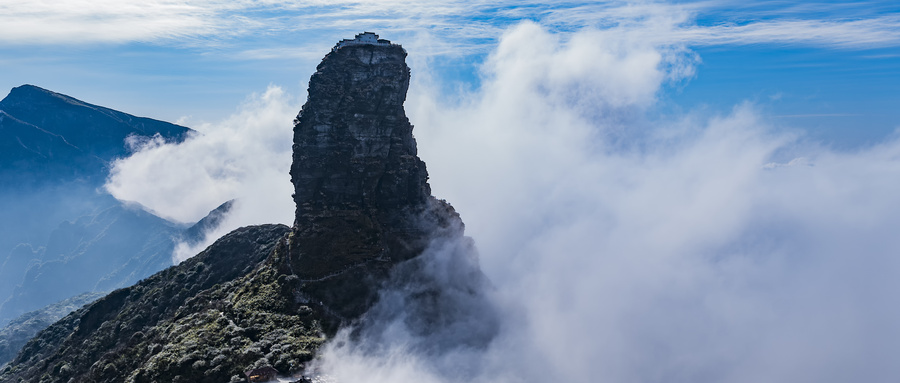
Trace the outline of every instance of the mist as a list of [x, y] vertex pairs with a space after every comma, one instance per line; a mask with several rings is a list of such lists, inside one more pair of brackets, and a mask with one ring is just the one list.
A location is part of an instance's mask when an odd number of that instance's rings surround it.
[[[43, 256], [44, 248], [61, 222], [105, 209], [115, 204], [115, 200], [107, 196], [103, 196], [90, 186], [71, 182], [58, 187], [6, 184], [0, 192], [0, 210], [2, 214], [0, 221], [0, 326], [5, 325], [7, 321], [31, 307], [8, 302], [16, 289], [35, 275], [27, 275], [26, 271], [32, 266], [53, 259]], [[47, 299], [57, 293], [52, 291], [46, 294], [41, 294], [41, 298]], [[32, 299], [26, 305], [39, 305], [43, 302]]]
[[[484, 290], [498, 316], [499, 332], [483, 347], [468, 347], [449, 334], [440, 352], [423, 352], [415, 345], [441, 343], [408, 329], [409, 319], [382, 318], [386, 323], [361, 325], [353, 331], [384, 331], [383, 337], [341, 335], [327, 347], [317, 368], [341, 382], [539, 382], [543, 381], [628, 382], [890, 381], [900, 377], [900, 369], [890, 360], [900, 349], [900, 309], [893, 303], [900, 263], [896, 257], [900, 177], [900, 143], [894, 136], [875, 146], [839, 152], [805, 138], [800, 131], [771, 123], [764, 112], [748, 102], [718, 114], [691, 112], [661, 121], [648, 118], [662, 88], [689, 81], [700, 58], [685, 48], [643, 44], [626, 31], [584, 30], [564, 38], [530, 22], [508, 30], [481, 69], [482, 87], [454, 102], [425, 77], [412, 86], [406, 107], [415, 125], [421, 156], [428, 165], [434, 194], [455, 204], [479, 251], [481, 265], [494, 287]], [[444, 309], [460, 313], [458, 300]], [[387, 289], [383, 295], [403, 294], [403, 289]], [[392, 310], [413, 313], [402, 305]]]
[[183, 242], [177, 246], [172, 259], [176, 263], [197, 254], [223, 235], [239, 227], [255, 224], [274, 223], [293, 224], [292, 186], [289, 174], [291, 160], [292, 122], [300, 108], [299, 99], [288, 95], [278, 86], [270, 86], [263, 93], [250, 95], [234, 114], [218, 122], [191, 127], [200, 132], [179, 144], [168, 144], [159, 139], [130, 142], [136, 154], [113, 163], [105, 189], [119, 200], [137, 202], [156, 215], [177, 222], [188, 223], [197, 222], [222, 203], [234, 199], [231, 209], [219, 225], [205, 234], [203, 239], [196, 243]]
[[[459, 314], [444, 324], [454, 331], [416, 332], [416, 310], [408, 307], [409, 285], [395, 284], [383, 291], [381, 302], [358, 327], [345, 329], [325, 348], [315, 367], [341, 382], [479, 382], [600, 381], [623, 382], [895, 381], [900, 375], [893, 357], [900, 351], [900, 306], [896, 306], [900, 213], [900, 140], [892, 135], [876, 145], [838, 151], [805, 138], [803, 132], [773, 121], [751, 102], [721, 112], [693, 111], [663, 118], [652, 117], [661, 92], [671, 86], [689, 86], [701, 59], [686, 46], [644, 43], [646, 32], [617, 28], [556, 34], [532, 22], [509, 28], [480, 68], [480, 88], [447, 95], [426, 61], [409, 52], [413, 78], [406, 105], [435, 196], [450, 201], [460, 213], [477, 251], [460, 236], [438, 239], [416, 266], [431, 286], [453, 287], [478, 276], [457, 272], [478, 263], [488, 279], [470, 299], [451, 294], [433, 304]], [[150, 142], [137, 154], [117, 164], [107, 187], [117, 198], [137, 201], [168, 218], [190, 222], [231, 197], [240, 202], [218, 233], [242, 225], [266, 222], [291, 223], [290, 125], [301, 103], [272, 87], [222, 123], [199, 129], [205, 133], [177, 146]], [[496, 324], [495, 331], [485, 330], [482, 344], [465, 341], [465, 323], [476, 323], [485, 316]]]

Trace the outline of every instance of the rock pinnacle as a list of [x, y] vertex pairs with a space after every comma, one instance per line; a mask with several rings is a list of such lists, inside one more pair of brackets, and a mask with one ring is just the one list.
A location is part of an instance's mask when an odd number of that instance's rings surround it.
[[305, 283], [304, 290], [312, 303], [320, 302], [343, 319], [359, 316], [373, 301], [376, 287], [393, 264], [412, 258], [421, 253], [435, 230], [461, 224], [451, 206], [432, 198], [425, 163], [418, 158], [411, 125], [403, 108], [411, 72], [405, 62], [406, 52], [402, 47], [365, 32], [352, 40], [344, 40], [325, 56], [310, 79], [308, 100], [295, 120], [291, 177], [295, 189], [296, 217], [291, 240], [291, 268]]

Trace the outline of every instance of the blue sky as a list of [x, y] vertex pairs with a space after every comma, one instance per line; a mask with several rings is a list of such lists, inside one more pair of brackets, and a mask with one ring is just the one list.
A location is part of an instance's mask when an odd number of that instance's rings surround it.
[[588, 28], [638, 30], [659, 46], [683, 47], [698, 55], [694, 75], [663, 87], [658, 92], [660, 113], [702, 109], [723, 111], [744, 100], [758, 104], [787, 128], [803, 128], [813, 137], [840, 148], [872, 143], [900, 125], [898, 86], [900, 78], [900, 5], [890, 1], [840, 2], [810, 2], [762, 1], [750, 5], [737, 1], [671, 2], [493, 2], [475, 1], [449, 2], [255, 1], [203, 1], [117, 2], [0, 2], [0, 89], [30, 83], [126, 112], [189, 124], [215, 121], [228, 114], [252, 92], [262, 92], [270, 84], [280, 85], [293, 94], [302, 94], [314, 65], [335, 41], [369, 29], [406, 46], [414, 57], [427, 60], [446, 90], [479, 86], [479, 66], [507, 28], [523, 20], [532, 20], [561, 35]]

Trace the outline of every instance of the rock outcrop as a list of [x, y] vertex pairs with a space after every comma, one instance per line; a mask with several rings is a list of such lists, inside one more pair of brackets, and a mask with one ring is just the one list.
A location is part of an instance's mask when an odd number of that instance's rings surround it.
[[403, 108], [411, 72], [405, 62], [407, 53], [402, 47], [375, 37], [377, 44], [340, 44], [326, 56], [310, 79], [308, 100], [295, 121], [291, 177], [295, 188], [296, 216], [291, 242], [291, 268], [305, 283], [304, 296], [312, 302], [320, 304], [343, 321], [359, 317], [372, 303], [378, 286], [393, 265], [416, 256], [424, 250], [436, 230], [462, 225], [451, 206], [432, 197], [425, 163], [418, 158], [413, 130]]

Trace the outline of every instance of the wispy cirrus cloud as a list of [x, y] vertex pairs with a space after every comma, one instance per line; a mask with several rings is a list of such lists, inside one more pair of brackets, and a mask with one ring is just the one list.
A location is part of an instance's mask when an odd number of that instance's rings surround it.
[[145, 42], [159, 44], [194, 45], [198, 42], [223, 41], [236, 45], [248, 38], [273, 35], [334, 34], [346, 35], [350, 31], [369, 29], [400, 36], [411, 34], [441, 34], [448, 43], [431, 50], [429, 54], [460, 54], [489, 51], [502, 30], [525, 19], [535, 21], [560, 31], [577, 30], [587, 27], [603, 29], [642, 29], [649, 40], [664, 44], [709, 45], [778, 44], [797, 44], [849, 49], [900, 46], [900, 19], [895, 12], [885, 12], [878, 5], [810, 4], [799, 6], [770, 2], [751, 6], [727, 2], [696, 2], [675, 4], [656, 2], [612, 2], [462, 1], [457, 2], [392, 0], [373, 2], [337, 1], [237, 1], [205, 0], [140, 2], [136, 1], [44, 1], [18, 2], [3, 0], [0, 4], [0, 44], [49, 44]]
[[174, 1], [162, 1], [150, 2], [101, 0], [97, 1], [31, 1], [27, 2], [13, 1], [0, 1], [0, 41], [4, 44], [60, 44], [83, 43], [123, 43], [139, 41], [158, 42], [187, 39], [227, 32], [228, 27], [218, 15], [216, 9], [197, 3]]
[[630, 35], [583, 29], [566, 40], [534, 23], [524, 23], [506, 32], [484, 65], [485, 83], [457, 108], [441, 102], [440, 90], [414, 82], [407, 105], [434, 193], [452, 202], [465, 221], [467, 233], [475, 239], [482, 267], [497, 289], [490, 297], [498, 311], [500, 333], [485, 347], [470, 347], [451, 331], [466, 320], [484, 318], [483, 302], [447, 299], [441, 309], [453, 313], [480, 313], [442, 323], [443, 336], [416, 332], [415, 321], [379, 316], [382, 311], [410, 315], [412, 305], [394, 305], [396, 291], [386, 290], [377, 309], [369, 314], [376, 326], [355, 328], [363, 336], [338, 338], [327, 345], [317, 361], [336, 381], [399, 382], [643, 382], [880, 381], [900, 376], [890, 358], [898, 349], [900, 311], [890, 302], [900, 264], [894, 254], [899, 242], [890, 230], [897, 225], [900, 141], [893, 137], [877, 145], [847, 154], [805, 144], [798, 137], [778, 130], [752, 104], [738, 104], [728, 113], [709, 117], [685, 116], [642, 126], [639, 119], [622, 118], [634, 106], [648, 105], [666, 81], [683, 75], [679, 67], [657, 65], [674, 53], [644, 41], [641, 33]]
[[858, 20], [808, 20], [798, 19], [776, 20], [743, 24], [726, 23], [712, 26], [694, 26], [676, 29], [672, 37], [676, 40], [693, 45], [733, 45], [766, 44], [810, 45], [849, 49], [860, 49], [900, 45], [900, 16], [890, 15]]

